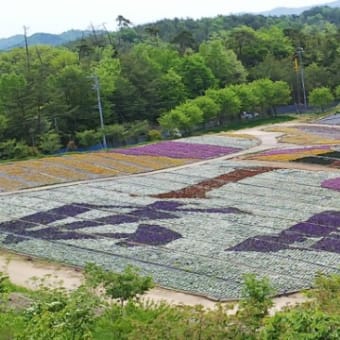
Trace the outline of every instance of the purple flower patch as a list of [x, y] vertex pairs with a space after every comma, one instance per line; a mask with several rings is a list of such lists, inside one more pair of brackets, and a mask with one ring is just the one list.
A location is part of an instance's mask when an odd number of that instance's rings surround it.
[[330, 179], [323, 181], [321, 185], [324, 188], [332, 189], [333, 190], [340, 191], [340, 177], [337, 178], [331, 179]]
[[140, 224], [135, 232], [130, 234], [126, 233], [110, 233], [98, 234], [98, 235], [112, 238], [125, 239], [119, 242], [120, 245], [125, 245], [129, 246], [140, 245], [140, 244], [157, 246], [158, 245], [164, 245], [182, 237], [180, 234], [164, 227], [156, 225]]
[[66, 217], [72, 217], [90, 210], [90, 208], [83, 205], [73, 204], [68, 204], [70, 205], [66, 205], [56, 208], [52, 209], [47, 212], [39, 212], [25, 217], [23, 220], [30, 222], [43, 224], [47, 224], [58, 220], [63, 219]]
[[318, 238], [322, 237], [322, 239], [315, 242], [309, 249], [317, 249], [340, 254], [340, 237], [336, 233], [340, 231], [340, 212], [334, 211], [327, 211], [313, 216], [305, 222], [299, 223], [282, 232], [277, 235], [261, 235], [250, 238], [233, 247], [227, 249], [227, 251], [239, 251], [270, 252], [276, 252], [285, 249], [289, 249], [291, 244], [298, 242], [302, 242], [308, 239]]
[[[181, 237], [180, 234], [171, 230], [157, 225], [150, 224], [145, 224], [146, 221], [152, 221], [176, 219], [181, 217], [177, 213], [195, 212], [196, 213], [208, 213], [237, 214], [245, 212], [233, 207], [199, 209], [201, 208], [185, 208], [185, 203], [173, 201], [167, 201], [157, 201], [151, 204], [141, 207], [128, 205], [126, 206], [113, 205], [100, 206], [85, 204], [71, 204], [26, 216], [20, 219], [0, 223], [0, 230], [8, 234], [4, 242], [8, 244], [21, 242], [28, 238], [50, 240], [93, 239], [104, 236], [116, 239], [125, 239], [117, 244], [133, 246], [134, 244], [159, 245], [163, 245]], [[70, 217], [74, 217], [80, 214], [94, 209], [105, 208], [130, 208], [129, 212], [121, 214], [115, 214], [94, 219], [81, 220], [57, 226], [52, 226], [48, 224]], [[96, 233], [95, 228], [103, 225], [119, 225], [125, 223], [139, 223], [137, 230], [133, 233]], [[82, 232], [82, 228], [94, 228], [94, 233], [89, 234]], [[36, 229], [37, 225], [42, 228]]]
[[326, 237], [315, 243], [312, 247], [314, 249], [332, 252], [339, 253], [340, 253], [340, 235], [338, 234], [333, 234], [329, 237]]
[[165, 141], [157, 143], [143, 146], [122, 149], [115, 149], [111, 152], [118, 153], [129, 155], [141, 155], [158, 156], [183, 159], [181, 158], [202, 159], [207, 159], [221, 156], [226, 155], [237, 152], [241, 150], [240, 148], [217, 146], [218, 145], [199, 144], [180, 142]]

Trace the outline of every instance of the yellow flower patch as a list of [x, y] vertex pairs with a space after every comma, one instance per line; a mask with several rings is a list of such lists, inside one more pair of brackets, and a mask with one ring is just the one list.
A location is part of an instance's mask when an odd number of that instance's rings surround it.
[[[4, 174], [0, 178], [0, 191], [10, 191], [37, 186], [48, 185], [73, 181], [87, 180], [96, 177], [105, 177], [139, 173], [178, 166], [194, 162], [196, 159], [175, 159], [167, 157], [143, 156], [138, 156], [119, 154], [108, 152], [97, 152], [99, 153], [76, 154], [60, 157], [51, 157], [40, 159], [20, 161], [13, 163], [4, 164], [0, 165], [0, 174]], [[18, 179], [11, 179], [10, 176], [14, 176]]]
[[14, 180], [13, 179], [0, 176], [0, 191], [13, 191], [22, 189], [27, 187], [25, 184], [18, 181]]
[[52, 157], [34, 161], [27, 161], [26, 166], [29, 166], [36, 170], [39, 170], [39, 172], [55, 178], [54, 183], [67, 181], [78, 180], [84, 180], [89, 178], [89, 176], [74, 169], [63, 167], [54, 160], [60, 157]]
[[106, 153], [94, 153], [92, 154], [88, 154], [87, 161], [88, 162], [94, 164], [117, 171], [123, 173], [132, 174], [139, 173], [146, 170], [145, 168], [136, 167], [136, 166], [128, 164], [124, 164], [123, 162], [107, 157], [106, 158]]
[[68, 167], [87, 172], [94, 175], [112, 176], [118, 173], [119, 172], [114, 170], [90, 164], [86, 160], [85, 162], [85, 157], [82, 159], [77, 159], [70, 157], [66, 156], [62, 157], [57, 157], [54, 159], [54, 163], [64, 165]]
[[56, 182], [54, 177], [49, 176], [44, 174], [37, 171], [37, 169], [33, 167], [33, 168], [26, 164], [26, 162], [21, 162], [17, 164], [7, 164], [3, 165], [0, 169], [0, 173], [2, 173], [6, 175], [10, 175], [18, 177], [19, 181], [20, 180], [31, 182], [34, 182], [38, 184], [51, 184]]
[[139, 155], [139, 156], [119, 154], [117, 153], [111, 153], [112, 157], [116, 159], [128, 162], [136, 165], [137, 166], [141, 166], [153, 170], [157, 170], [166, 168], [170, 167], [174, 167], [182, 165], [191, 163], [197, 161], [196, 159], [178, 159], [167, 157], [159, 156], [155, 156]]

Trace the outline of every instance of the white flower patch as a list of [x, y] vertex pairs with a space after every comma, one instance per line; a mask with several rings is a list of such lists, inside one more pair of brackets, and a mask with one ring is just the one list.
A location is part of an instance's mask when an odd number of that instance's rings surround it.
[[323, 181], [331, 178], [335, 178], [339, 176], [339, 172], [321, 171], [313, 171], [301, 170], [283, 169], [279, 169], [271, 173], [267, 173], [262, 175], [269, 175], [274, 173], [277, 178], [286, 181], [291, 181], [295, 183], [307, 185], [313, 185], [318, 186]]
[[146, 175], [145, 178], [141, 177], [131, 180], [133, 177], [124, 179], [125, 181], [106, 182], [105, 185], [103, 184], [100, 186], [106, 191], [110, 191], [114, 193], [130, 194], [139, 196], [143, 196], [154, 195], [168, 190], [168, 187], [164, 188], [159, 185], [162, 185], [153, 181], [153, 185], [151, 179], [150, 181]]
[[257, 145], [257, 140], [236, 137], [216, 135], [209, 135], [197, 136], [179, 139], [172, 142], [181, 142], [199, 144], [205, 144], [221, 146], [226, 147], [233, 147], [238, 148], [247, 149], [256, 145]]
[[[202, 167], [201, 171], [199, 171], [195, 173], [194, 170], [190, 175], [190, 171], [186, 169], [182, 169], [177, 171], [164, 173], [165, 177], [174, 178], [175, 181], [179, 181], [187, 184], [190, 185], [196, 184], [206, 180], [226, 174], [231, 172], [234, 171], [234, 168], [226, 168], [228, 169], [217, 167], [203, 167], [203, 164]], [[158, 175], [163, 175], [163, 173], [162, 173]]]
[[[78, 218], [72, 217], [64, 217], [66, 218], [49, 223], [49, 226], [58, 228], [60, 227], [61, 229], [64, 225], [77, 222], [81, 222], [82, 220]], [[31, 228], [30, 230], [32, 230]]]
[[237, 190], [238, 194], [245, 193], [253, 192], [254, 188], [256, 191], [256, 197], [259, 197], [261, 199], [262, 196], [271, 197], [274, 202], [293, 200], [299, 204], [303, 204], [307, 206], [312, 206], [312, 210], [315, 206], [319, 206], [322, 208], [331, 208], [333, 203], [333, 208], [337, 209], [339, 201], [340, 196], [335, 192], [333, 193], [326, 189], [314, 187], [310, 188], [309, 192], [307, 193], [304, 192], [307, 189], [303, 188], [303, 192], [297, 190], [297, 186], [291, 189], [289, 185], [281, 185], [282, 187], [278, 184], [274, 187], [266, 187], [258, 183], [247, 183], [248, 179], [244, 181], [241, 181], [234, 185], [232, 183], [229, 187], [230, 190]]
[[223, 174], [231, 172], [235, 170], [235, 168], [239, 168], [244, 166], [244, 163], [237, 161], [231, 160], [225, 161], [227, 160], [214, 160], [209, 162], [201, 164], [198, 166], [190, 166], [174, 170], [169, 170], [165, 172], [170, 173], [175, 173], [180, 175], [184, 175], [190, 177], [197, 177], [205, 179], [216, 177]]
[[[104, 224], [100, 226], [90, 227], [86, 228], [82, 228], [80, 231], [83, 233], [91, 234], [104, 233], [132, 233], [136, 231], [137, 227], [138, 224], [134, 223], [121, 223], [123, 224], [116, 225]], [[114, 243], [118, 243], [116, 242], [120, 240], [115, 240]]]
[[9, 220], [36, 213], [38, 211], [51, 209], [60, 206], [55, 202], [46, 202], [45, 206], [43, 200], [35, 199], [23, 196], [22, 197], [18, 194], [19, 195], [4, 196], [0, 198], [0, 221], [4, 221]]

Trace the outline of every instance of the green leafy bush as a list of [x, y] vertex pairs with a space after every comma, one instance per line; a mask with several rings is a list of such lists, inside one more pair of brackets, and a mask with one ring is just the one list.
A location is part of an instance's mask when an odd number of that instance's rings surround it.
[[153, 129], [148, 132], [148, 140], [151, 141], [157, 141], [162, 139], [161, 132], [159, 130]]
[[41, 136], [39, 145], [39, 149], [43, 152], [46, 153], [51, 154], [55, 152], [61, 148], [60, 136], [55, 132], [51, 131]]
[[78, 141], [79, 145], [83, 147], [87, 147], [95, 145], [101, 142], [101, 133], [95, 130], [83, 130], [85, 131], [77, 132], [76, 134], [76, 138]]
[[0, 143], [0, 159], [20, 159], [28, 157], [36, 156], [39, 154], [36, 148], [28, 146], [27, 144], [23, 142], [19, 142], [14, 139], [10, 139], [12, 140], [7, 140], [6, 142]]

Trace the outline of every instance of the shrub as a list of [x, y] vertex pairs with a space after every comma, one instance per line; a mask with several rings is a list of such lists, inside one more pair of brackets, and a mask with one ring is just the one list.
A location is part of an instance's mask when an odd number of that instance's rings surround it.
[[77, 132], [76, 134], [76, 138], [78, 141], [80, 146], [86, 147], [95, 145], [101, 142], [101, 133], [98, 132], [94, 130], [83, 130], [85, 131]]
[[36, 148], [28, 146], [27, 144], [23, 142], [19, 142], [14, 139], [10, 139], [12, 140], [7, 140], [6, 142], [0, 143], [0, 159], [19, 159], [38, 155], [39, 154]]
[[61, 148], [60, 137], [56, 132], [51, 131], [41, 136], [40, 140], [39, 149], [45, 153], [47, 153], [51, 154], [55, 152]]
[[148, 132], [148, 140], [151, 141], [155, 141], [160, 140], [162, 139], [161, 132], [159, 130], [153, 129]]

